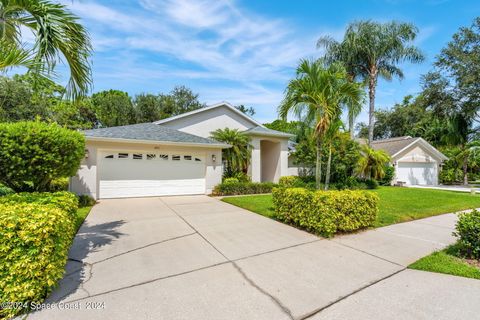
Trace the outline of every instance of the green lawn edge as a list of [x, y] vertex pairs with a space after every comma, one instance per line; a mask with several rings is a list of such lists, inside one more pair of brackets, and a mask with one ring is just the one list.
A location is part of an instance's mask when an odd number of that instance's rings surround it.
[[[405, 222], [442, 214], [456, 212], [469, 209], [480, 208], [480, 195], [450, 191], [429, 189], [404, 188], [392, 187], [380, 187], [379, 189], [367, 191], [376, 193], [380, 196], [379, 209], [379, 213], [374, 227], [380, 227], [398, 223]], [[247, 196], [238, 196], [222, 198], [222, 201], [254, 212], [270, 218], [274, 218], [274, 212], [271, 195], [249, 195]]]
[[448, 253], [451, 247], [449, 247], [441, 251], [437, 251], [427, 256], [420, 259], [408, 266], [411, 269], [432, 272], [445, 274], [480, 280], [480, 269], [473, 266], [459, 258]]

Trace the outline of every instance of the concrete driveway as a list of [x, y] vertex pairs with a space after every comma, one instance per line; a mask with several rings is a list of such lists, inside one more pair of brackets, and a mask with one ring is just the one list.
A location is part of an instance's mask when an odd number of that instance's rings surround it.
[[95, 206], [78, 233], [71, 250], [65, 278], [46, 302], [50, 308], [31, 314], [28, 319], [307, 319], [473, 319], [480, 313], [480, 281], [404, 269], [413, 261], [453, 242], [451, 234], [456, 217], [452, 214], [440, 216], [326, 240], [206, 196], [186, 196], [180, 197], [104, 200]]

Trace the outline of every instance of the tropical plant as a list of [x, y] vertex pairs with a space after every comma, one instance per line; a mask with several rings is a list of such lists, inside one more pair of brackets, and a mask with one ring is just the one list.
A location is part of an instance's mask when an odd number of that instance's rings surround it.
[[[90, 64], [88, 60], [92, 51], [89, 35], [82, 25], [78, 22], [79, 18], [70, 12], [65, 5], [51, 2], [47, 0], [0, 0], [0, 71], [6, 71], [12, 67], [23, 66], [31, 71], [45, 75], [52, 75], [56, 64], [63, 58], [66, 62], [70, 71], [70, 78], [66, 90], [68, 96], [75, 98], [85, 95], [89, 91], [92, 81]], [[21, 39], [27, 30], [31, 30], [35, 38], [33, 46], [29, 46]]]
[[361, 157], [358, 162], [357, 169], [357, 174], [363, 176], [368, 179], [374, 179], [381, 180], [385, 175], [385, 166], [391, 159], [389, 155], [385, 151], [381, 150], [375, 150], [367, 145], [362, 145]]
[[323, 60], [309, 61], [311, 60], [302, 60], [296, 71], [296, 78], [290, 81], [286, 89], [284, 98], [279, 108], [279, 114], [281, 118], [285, 120], [290, 112], [301, 119], [304, 123], [313, 124], [314, 129], [313, 131], [316, 141], [316, 169], [315, 173], [317, 188], [320, 188], [321, 178], [321, 169], [322, 147], [325, 136], [332, 122], [339, 118], [342, 105], [348, 101], [354, 101], [360, 104], [364, 95], [359, 84], [348, 81], [348, 77], [344, 67], [339, 63], [328, 64]]
[[231, 145], [230, 148], [223, 149], [222, 154], [223, 159], [226, 163], [224, 177], [235, 177], [238, 173], [247, 171], [250, 163], [252, 147], [250, 143], [250, 137], [236, 129], [224, 128], [226, 129], [218, 129], [212, 132], [211, 133], [211, 138], [218, 141]]
[[[350, 82], [354, 82], [358, 80], [361, 72], [358, 68], [358, 65], [356, 59], [356, 52], [352, 49], [356, 47], [357, 38], [355, 34], [350, 33], [340, 42], [338, 42], [329, 36], [321, 37], [317, 42], [317, 48], [325, 48], [326, 50], [324, 57], [328, 63], [341, 62], [345, 68]], [[355, 101], [346, 101], [346, 105], [348, 112], [348, 118], [349, 132], [352, 140], [354, 137], [354, 126], [355, 121], [362, 109], [362, 104], [358, 103]]]
[[347, 28], [343, 41], [337, 42], [330, 38], [321, 38], [318, 44], [327, 48], [327, 57], [343, 62], [354, 77], [360, 77], [368, 83], [369, 101], [369, 144], [373, 140], [374, 118], [376, 89], [379, 76], [386, 80], [390, 80], [395, 77], [403, 78], [403, 73], [398, 64], [405, 61], [416, 63], [423, 61], [424, 57], [420, 50], [411, 44], [415, 39], [418, 32], [417, 28], [413, 24], [396, 22], [380, 23], [368, 20], [369, 21], [360, 21], [351, 23]]
[[336, 119], [329, 127], [325, 135], [328, 146], [328, 158], [327, 162], [326, 173], [324, 189], [328, 191], [330, 180], [332, 154], [333, 142], [338, 138], [340, 129], [343, 125], [342, 121], [340, 119]]
[[24, 191], [50, 191], [52, 182], [57, 178], [68, 177], [75, 175], [85, 154], [85, 139], [81, 133], [63, 128], [55, 124], [48, 124], [40, 122], [18, 122], [14, 123], [0, 123], [0, 183], [1, 183], [17, 192]]

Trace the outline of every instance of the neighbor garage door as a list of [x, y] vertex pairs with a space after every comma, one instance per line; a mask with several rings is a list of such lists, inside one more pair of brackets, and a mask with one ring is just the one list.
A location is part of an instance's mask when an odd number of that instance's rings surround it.
[[399, 162], [396, 169], [397, 173], [397, 181], [402, 181], [409, 185], [433, 185], [437, 184], [437, 176], [436, 163], [426, 163], [404, 162]]
[[98, 167], [99, 185], [99, 198], [117, 198], [174, 195], [201, 194], [205, 193], [205, 155], [191, 153], [159, 152], [133, 152], [119, 150], [121, 151], [103, 151], [99, 153], [100, 158]]

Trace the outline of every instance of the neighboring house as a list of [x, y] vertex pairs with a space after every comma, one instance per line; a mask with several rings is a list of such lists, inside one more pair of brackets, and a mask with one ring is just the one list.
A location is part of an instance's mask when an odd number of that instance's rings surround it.
[[278, 182], [279, 178], [288, 174], [288, 139], [293, 135], [269, 129], [238, 110], [226, 101], [214, 105], [151, 123], [87, 130], [83, 132], [86, 139], [86, 155], [76, 176], [71, 178], [70, 190], [79, 194], [87, 194], [96, 199], [108, 198], [198, 194], [208, 194], [212, 192], [213, 187], [221, 182], [223, 170], [222, 157], [222, 149], [230, 146], [210, 139], [211, 131], [227, 128], [237, 129], [249, 135], [253, 146], [251, 164], [248, 172], [254, 182], [267, 181]]
[[384, 150], [392, 157], [392, 164], [395, 168], [395, 175], [393, 183], [402, 182], [408, 185], [438, 185], [438, 175], [441, 169], [442, 162], [448, 160], [448, 158], [422, 138], [413, 138], [409, 136], [405, 136], [390, 139], [378, 140], [372, 142], [372, 148], [376, 150]]

